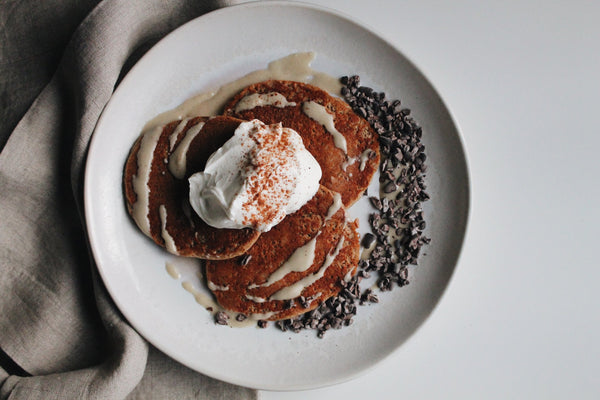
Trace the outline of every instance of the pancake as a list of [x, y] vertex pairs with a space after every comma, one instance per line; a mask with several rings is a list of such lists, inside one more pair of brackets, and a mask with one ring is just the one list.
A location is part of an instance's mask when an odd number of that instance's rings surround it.
[[275, 320], [289, 318], [310, 311], [332, 296], [338, 294], [342, 287], [341, 282], [349, 279], [356, 273], [359, 257], [359, 238], [356, 222], [348, 223], [340, 195], [321, 186], [316, 195], [298, 211], [289, 215], [271, 230], [262, 234], [245, 255], [234, 259], [206, 262], [206, 275], [208, 288], [212, 290], [219, 304], [228, 311], [244, 314], [254, 319]]
[[174, 254], [205, 259], [225, 259], [235, 257], [247, 251], [258, 238], [261, 233], [251, 229], [219, 229], [209, 226], [191, 209], [188, 198], [189, 192], [188, 177], [194, 173], [203, 170], [210, 155], [232, 137], [235, 130], [242, 121], [231, 117], [218, 116], [213, 118], [199, 117], [173, 122], [146, 132], [134, 143], [126, 162], [124, 174], [124, 190], [128, 211], [142, 231], [156, 243]]
[[341, 194], [344, 205], [348, 207], [359, 199], [368, 186], [379, 165], [379, 142], [377, 134], [367, 121], [356, 114], [346, 102], [332, 96], [322, 89], [308, 84], [290, 81], [270, 80], [247, 86], [225, 105], [224, 114], [247, 120], [258, 119], [267, 124], [282, 122], [283, 126], [296, 130], [302, 137], [305, 146], [319, 162], [323, 172], [320, 184]]

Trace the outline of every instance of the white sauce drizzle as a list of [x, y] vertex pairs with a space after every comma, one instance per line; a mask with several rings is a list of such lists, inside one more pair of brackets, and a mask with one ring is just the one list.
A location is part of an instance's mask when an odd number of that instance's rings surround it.
[[358, 161], [358, 157], [348, 157], [346, 161], [342, 163], [342, 170], [345, 171], [347, 170], [347, 167], [357, 162]]
[[150, 189], [148, 185], [154, 152], [157, 144], [162, 132], [162, 127], [158, 127], [149, 131], [142, 137], [137, 155], [137, 171], [132, 180], [133, 188], [137, 198], [132, 207], [132, 211], [133, 217], [139, 227], [146, 235], [150, 236], [150, 221], [148, 217], [149, 209], [149, 199]]
[[329, 208], [325, 220], [326, 221], [332, 218], [335, 213], [340, 209], [343, 205], [342, 201], [341, 194], [337, 192], [333, 192], [333, 196], [334, 200], [332, 204]]
[[[317, 239], [322, 231], [319, 231], [314, 237], [302, 246], [296, 249], [292, 254], [279, 268], [269, 275], [267, 281], [259, 285], [255, 284], [248, 286], [248, 290], [260, 287], [267, 287], [284, 278], [288, 274], [292, 272], [303, 272], [308, 270], [314, 262]], [[343, 205], [341, 196], [338, 192], [333, 192], [333, 203], [331, 204], [325, 217], [325, 222], [333, 217], [333, 216]], [[254, 296], [246, 295], [247, 299], [260, 303], [266, 299]]]
[[353, 269], [350, 269], [346, 274], [344, 277], [344, 281], [347, 282], [348, 282], [352, 279], [353, 275]]
[[265, 320], [272, 317], [273, 316], [279, 312], [268, 312], [264, 313], [248, 314], [248, 319], [256, 321], [259, 320]]
[[252, 72], [238, 79], [228, 83], [215, 90], [200, 94], [189, 99], [176, 108], [162, 113], [147, 123], [143, 130], [145, 130], [177, 120], [194, 116], [211, 116], [220, 114], [226, 102], [246, 86], [271, 79], [299, 81], [312, 84], [326, 90], [334, 95], [340, 95], [342, 86], [338, 78], [312, 69], [309, 64], [315, 59], [315, 52], [305, 52], [292, 54], [269, 63], [267, 68]]
[[364, 171], [367, 161], [375, 154], [373, 150], [369, 149], [367, 149], [361, 153], [358, 157], [348, 157], [348, 158], [342, 165], [343, 172], [344, 171], [346, 171], [347, 167], [359, 161], [360, 161], [359, 170], [360, 171]]
[[176, 265], [170, 262], [166, 262], [165, 266], [167, 272], [173, 279], [178, 280], [181, 278], [181, 274], [179, 270]]
[[359, 171], [364, 171], [367, 161], [376, 154], [373, 150], [369, 149], [366, 149], [360, 156], [360, 160]]
[[267, 106], [271, 106], [279, 108], [284, 108], [288, 106], [296, 106], [296, 102], [289, 102], [286, 97], [282, 94], [277, 92], [270, 92], [268, 93], [256, 93], [243, 97], [236, 105], [234, 111], [237, 113], [242, 112], [240, 111], [250, 110], [256, 107]]
[[226, 285], [223, 286], [217, 285], [211, 281], [207, 281], [207, 285], [210, 290], [215, 291], [228, 291], [230, 286]]
[[326, 107], [313, 101], [302, 102], [302, 110], [308, 117], [323, 125], [326, 130], [332, 135], [335, 146], [340, 149], [347, 155], [347, 144], [344, 135], [336, 129], [334, 121], [334, 116], [327, 111]]
[[193, 295], [196, 302], [204, 307], [212, 313], [215, 313], [223, 309], [211, 298], [211, 297], [200, 291], [189, 281], [182, 282], [182, 287], [187, 291]]
[[300, 247], [296, 249], [288, 259], [276, 270], [270, 275], [265, 283], [258, 285], [254, 284], [249, 286], [248, 289], [251, 289], [259, 287], [267, 287], [284, 278], [288, 273], [295, 272], [303, 272], [309, 269], [313, 263], [315, 255], [316, 241], [321, 232], [319, 231], [316, 236]]
[[170, 136], [169, 138], [170, 150], [172, 152], [174, 148], [177, 141], [179, 135], [183, 130], [187, 124], [187, 122], [190, 120], [186, 118], [187, 119], [184, 119], [178, 124], [176, 128]]
[[200, 122], [187, 130], [184, 138], [183, 138], [173, 153], [170, 155], [168, 167], [170, 172], [178, 179], [183, 179], [186, 172], [187, 153], [190, 145], [193, 140], [201, 130], [204, 125], [204, 122]]
[[249, 295], [250, 294], [246, 294], [245, 297], [249, 300], [256, 303], [263, 303], [267, 300], [266, 299], [261, 297]]
[[165, 205], [160, 205], [159, 210], [160, 219], [161, 223], [161, 236], [164, 240], [166, 249], [171, 253], [178, 254], [178, 251], [175, 242], [172, 237], [167, 230], [167, 211]]
[[344, 244], [345, 238], [343, 235], [337, 245], [333, 253], [327, 254], [324, 262], [317, 272], [306, 277], [287, 287], [281, 289], [270, 296], [268, 300], [287, 300], [299, 297], [304, 290], [305, 289], [323, 277], [327, 269], [333, 262]]

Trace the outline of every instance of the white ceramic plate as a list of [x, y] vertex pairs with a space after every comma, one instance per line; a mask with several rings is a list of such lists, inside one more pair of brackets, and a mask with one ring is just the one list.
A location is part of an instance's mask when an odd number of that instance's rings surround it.
[[[218, 10], [185, 24], [158, 43], [132, 68], [113, 95], [97, 126], [88, 155], [85, 187], [86, 217], [92, 248], [100, 273], [111, 296], [131, 325], [152, 344], [181, 363], [212, 377], [248, 387], [276, 390], [294, 390], [318, 387], [347, 380], [377, 363], [396, 349], [416, 331], [437, 304], [453, 272], [461, 247], [467, 219], [469, 194], [466, 162], [458, 131], [446, 107], [423, 75], [399, 52], [371, 31], [343, 16], [317, 7], [292, 3], [259, 2]], [[160, 112], [173, 108], [192, 95], [218, 86], [251, 71], [264, 68], [269, 61], [300, 51], [317, 52], [312, 68], [337, 76], [359, 74], [363, 84], [385, 92], [390, 99], [400, 99], [423, 128], [429, 169], [426, 180], [431, 200], [425, 203], [427, 234], [432, 240], [418, 266], [412, 272], [411, 285], [380, 295], [380, 304], [360, 307], [352, 327], [329, 332], [320, 340], [313, 331], [283, 333], [275, 328], [232, 328], [215, 325], [210, 315], [180, 284], [187, 279], [202, 290], [201, 281], [195, 276], [196, 262], [177, 259], [163, 251], [140, 233], [127, 214], [122, 193], [122, 171], [129, 150], [145, 123]], [[178, 264], [183, 276], [174, 280], [165, 269], [166, 262]], [[359, 205], [351, 211], [356, 215], [368, 212]], [[244, 29], [250, 21], [253, 29]]]

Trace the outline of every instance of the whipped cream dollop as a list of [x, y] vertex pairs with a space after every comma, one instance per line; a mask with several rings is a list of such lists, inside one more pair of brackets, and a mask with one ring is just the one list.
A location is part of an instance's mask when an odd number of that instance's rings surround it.
[[233, 137], [209, 157], [204, 171], [193, 174], [189, 179], [190, 192], [189, 196], [190, 204], [195, 211], [207, 224], [217, 228], [243, 229], [247, 227], [266, 232], [282, 220], [288, 214], [295, 212], [313, 197], [318, 189], [322, 171], [317, 161], [306, 149], [299, 134], [295, 131], [278, 124], [267, 125], [258, 120], [254, 120], [247, 122], [242, 122], [235, 131]]

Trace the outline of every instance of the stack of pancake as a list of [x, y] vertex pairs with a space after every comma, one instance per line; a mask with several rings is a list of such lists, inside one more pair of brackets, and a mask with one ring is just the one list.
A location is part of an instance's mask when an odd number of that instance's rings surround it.
[[[252, 85], [242, 90], [227, 103], [222, 116], [200, 117], [175, 121], [143, 134], [133, 146], [125, 166], [124, 187], [128, 211], [144, 233], [172, 253], [206, 260], [206, 282], [221, 306], [226, 310], [266, 320], [289, 318], [311, 310], [341, 290], [343, 280], [348, 280], [356, 273], [359, 257], [359, 236], [356, 222], [347, 221], [346, 209], [362, 196], [379, 164], [379, 143], [377, 135], [367, 121], [355, 114], [345, 102], [312, 85], [296, 82], [271, 80]], [[227, 141], [242, 121], [258, 119], [267, 124], [280, 123], [299, 132], [307, 149], [321, 165], [322, 173], [320, 189], [308, 203], [267, 232], [261, 233], [251, 229], [217, 229], [208, 225], [191, 209], [188, 199], [189, 190], [187, 178], [194, 173], [203, 170], [209, 156]]]

